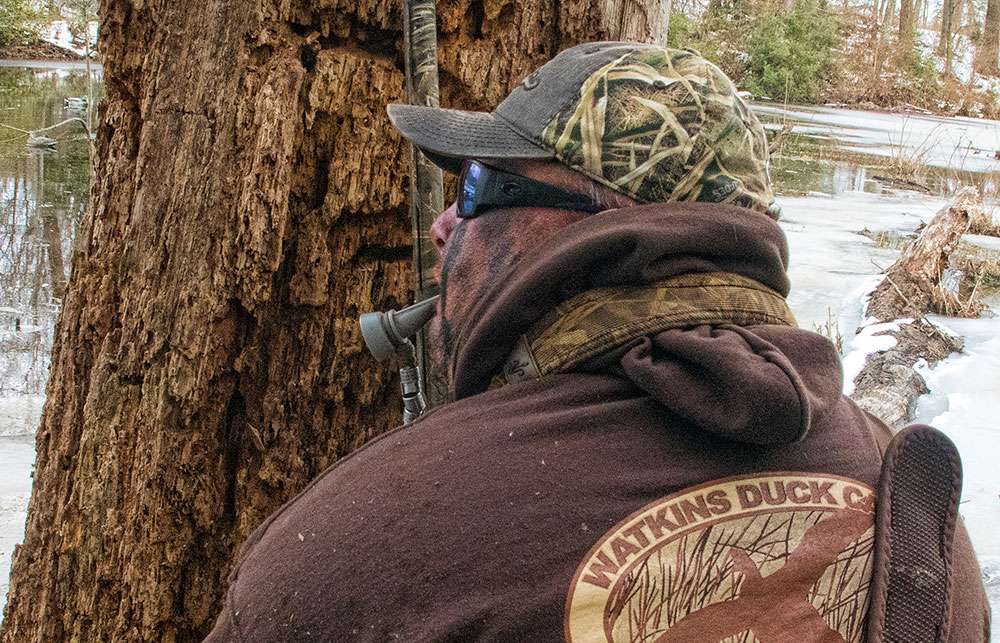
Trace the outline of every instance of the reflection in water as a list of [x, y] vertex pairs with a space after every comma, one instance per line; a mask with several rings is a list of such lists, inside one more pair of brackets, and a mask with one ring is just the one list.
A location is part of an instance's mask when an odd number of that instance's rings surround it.
[[87, 96], [86, 71], [58, 69], [0, 68], [0, 124], [7, 126], [0, 129], [0, 353], [0, 396], [41, 394], [44, 390], [54, 325], [67, 282], [74, 239], [87, 204], [89, 181], [89, 143], [80, 124], [73, 122], [43, 134], [55, 140], [54, 149], [28, 149], [27, 136], [18, 130], [39, 130], [81, 115], [73, 101], [67, 106], [65, 98]]
[[819, 107], [781, 106], [756, 103], [752, 109], [772, 133], [791, 126], [791, 134], [780, 138], [773, 160], [774, 181], [780, 194], [800, 195], [818, 192], [834, 196], [847, 192], [863, 191], [877, 194], [900, 189], [912, 189], [940, 196], [954, 193], [959, 186], [974, 185], [991, 200], [1000, 192], [1000, 122], [980, 119], [950, 118], [916, 114], [897, 114]]

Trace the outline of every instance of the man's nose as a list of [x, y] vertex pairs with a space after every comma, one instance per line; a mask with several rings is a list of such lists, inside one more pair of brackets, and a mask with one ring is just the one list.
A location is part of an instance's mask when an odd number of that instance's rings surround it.
[[430, 229], [430, 235], [431, 239], [440, 254], [458, 222], [457, 213], [457, 202], [439, 214], [433, 223]]

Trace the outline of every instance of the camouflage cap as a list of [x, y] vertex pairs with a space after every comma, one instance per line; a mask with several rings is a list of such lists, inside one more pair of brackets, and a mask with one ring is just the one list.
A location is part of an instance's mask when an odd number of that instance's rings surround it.
[[555, 159], [597, 181], [642, 202], [693, 201], [729, 203], [765, 212], [774, 200], [769, 179], [768, 146], [762, 125], [737, 95], [734, 85], [721, 70], [694, 52], [635, 43], [605, 42], [580, 45], [564, 51], [530, 75], [491, 113], [474, 112], [395, 104], [388, 109], [393, 125], [443, 169], [457, 173], [463, 159]]

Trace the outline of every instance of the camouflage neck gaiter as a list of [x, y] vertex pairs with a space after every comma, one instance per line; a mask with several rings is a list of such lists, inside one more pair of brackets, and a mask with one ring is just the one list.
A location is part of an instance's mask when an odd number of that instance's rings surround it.
[[560, 304], [521, 337], [498, 375], [493, 379], [492, 386], [539, 378], [552, 373], [568, 372], [592, 359], [629, 343], [634, 339], [672, 329], [708, 324], [748, 326], [762, 324], [796, 326], [794, 317], [785, 300], [779, 293], [756, 281], [734, 273], [713, 272], [686, 274], [668, 278], [646, 286], [602, 288], [586, 291]]

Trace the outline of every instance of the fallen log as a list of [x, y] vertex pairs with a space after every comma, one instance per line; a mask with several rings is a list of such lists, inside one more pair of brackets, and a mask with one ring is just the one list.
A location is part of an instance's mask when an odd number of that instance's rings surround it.
[[926, 319], [926, 313], [960, 310], [967, 316], [978, 316], [982, 306], [972, 299], [962, 302], [958, 290], [947, 276], [950, 257], [973, 220], [982, 216], [982, 207], [976, 189], [965, 188], [923, 228], [919, 236], [904, 247], [898, 260], [886, 270], [882, 280], [871, 294], [865, 310], [865, 322], [858, 331], [860, 336], [877, 339], [878, 350], [868, 355], [862, 369], [854, 379], [850, 396], [860, 406], [896, 429], [912, 420], [919, 395], [929, 392], [919, 368], [933, 365], [964, 346], [962, 341]]

